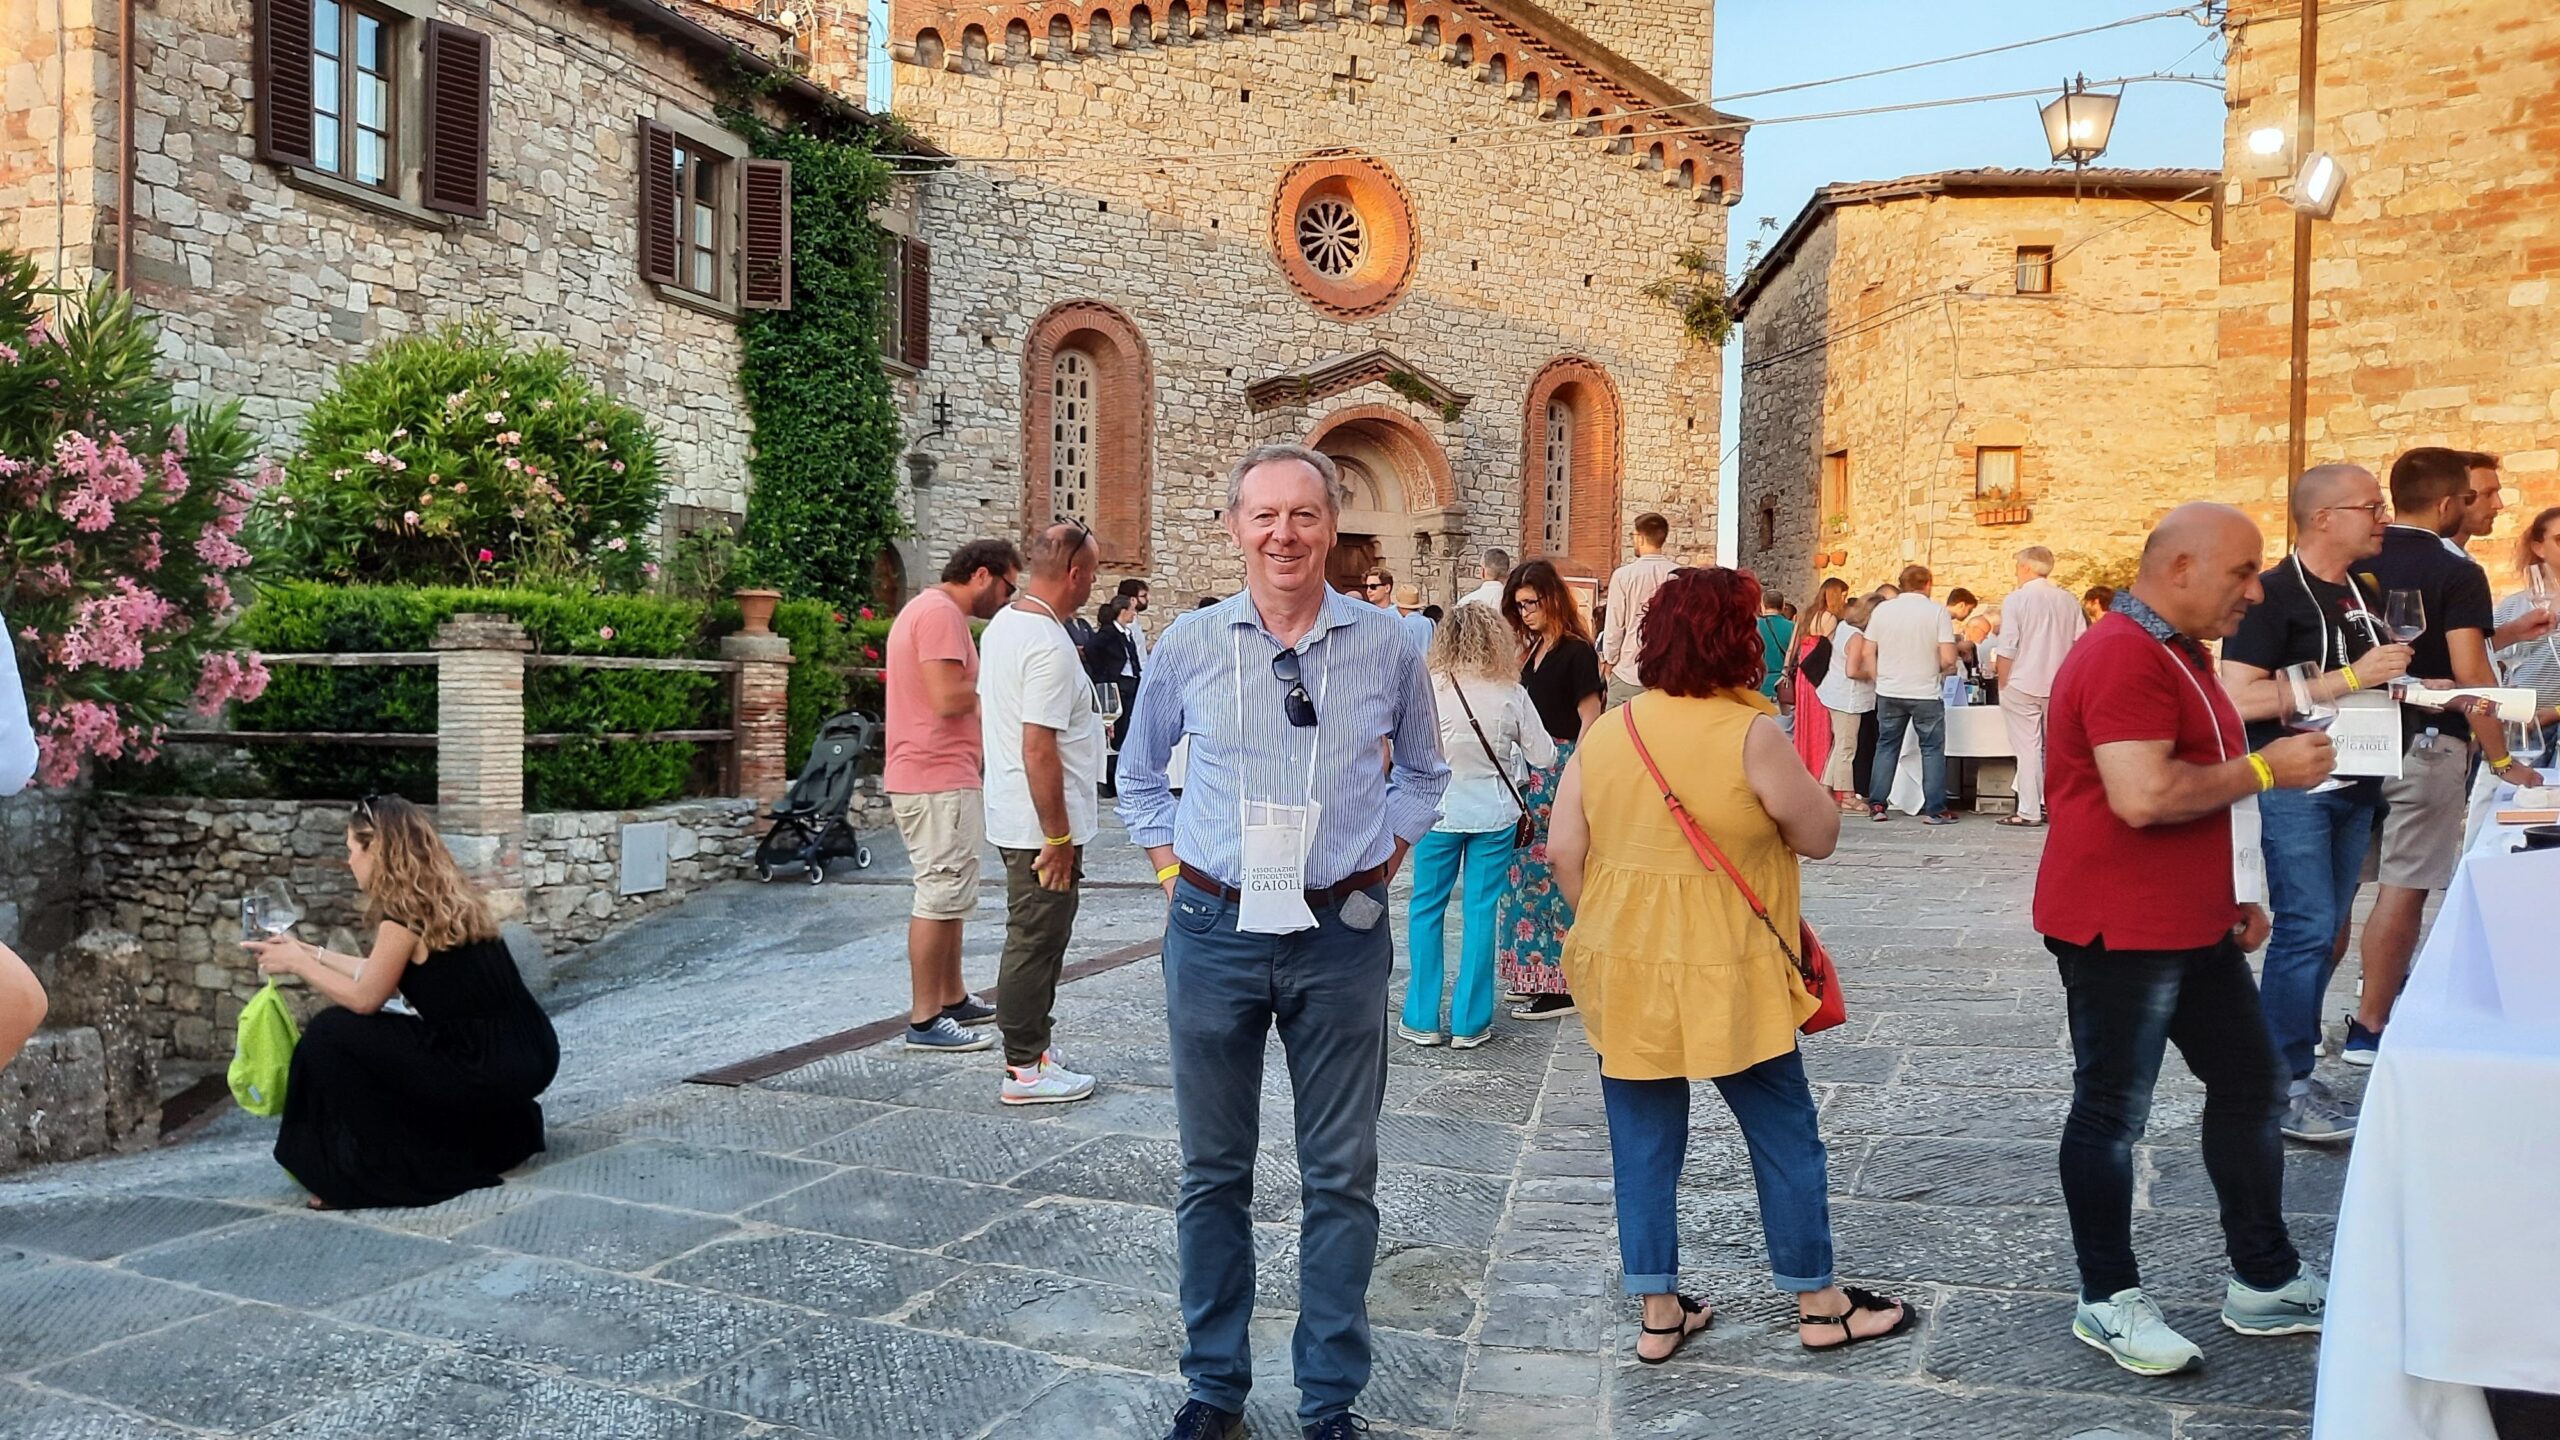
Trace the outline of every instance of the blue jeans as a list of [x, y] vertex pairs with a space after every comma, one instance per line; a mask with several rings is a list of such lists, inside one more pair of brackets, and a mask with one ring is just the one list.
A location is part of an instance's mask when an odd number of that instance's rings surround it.
[[[1818, 1130], [1817, 1111], [1798, 1052], [1792, 1051], [1714, 1081], [1743, 1133], [1750, 1153], [1764, 1238], [1777, 1290], [1802, 1294], [1827, 1289], [1835, 1282], [1827, 1197], [1827, 1152]], [[1688, 1144], [1689, 1080], [1622, 1080], [1603, 1075], [1602, 1087], [1610, 1134], [1624, 1289], [1630, 1295], [1670, 1293], [1677, 1290], [1679, 1246], [1674, 1200]]]
[[2269, 1035], [2289, 1075], [2297, 1083], [2312, 1075], [2321, 1039], [2321, 1004], [2335, 971], [2333, 943], [2350, 910], [2378, 807], [2378, 796], [2369, 783], [2321, 793], [2278, 788], [2259, 795], [2272, 927], [2258, 987]]
[[2202, 1118], [2202, 1157], [2219, 1205], [2228, 1258], [2242, 1282], [2257, 1289], [2276, 1289], [2296, 1278], [2301, 1265], [2282, 1216], [2284, 1083], [2243, 954], [2233, 939], [2191, 951], [2108, 950], [2102, 942], [2082, 947], [2048, 938], [2064, 984], [2075, 1061], [2074, 1094], [2060, 1143], [2059, 1169], [2085, 1301], [2101, 1301], [2141, 1283], [2132, 1243], [2133, 1148], [2144, 1132], [2166, 1044], [2173, 1042], [2207, 1091]]
[[1907, 726], [1916, 729], [1921, 747], [1924, 816], [1947, 811], [1944, 702], [1937, 700], [1910, 700], [1879, 696], [1876, 703], [1877, 740], [1869, 800], [1871, 804], [1889, 804]]
[[1445, 950], [1445, 921], [1452, 890], [1464, 870], [1465, 887], [1460, 959], [1450, 1006], [1450, 1035], [1477, 1036], [1491, 1028], [1495, 1003], [1495, 912], [1513, 854], [1513, 830], [1474, 834], [1433, 831], [1422, 837], [1412, 850], [1414, 885], [1407, 952], [1411, 972], [1401, 1019], [1405, 1029], [1423, 1032], [1439, 1031]]
[[[1302, 1425], [1313, 1426], [1347, 1412], [1370, 1378], [1371, 1352], [1366, 1296], [1377, 1246], [1377, 1125], [1386, 1079], [1386, 998], [1393, 961], [1391, 930], [1383, 915], [1368, 931], [1353, 930], [1333, 905], [1316, 909], [1318, 928], [1286, 936], [1239, 934], [1237, 907], [1184, 882], [1171, 902], [1163, 954], [1174, 1088], [1183, 1167], [1176, 1217], [1181, 1299], [1188, 1340], [1180, 1363], [1192, 1399], [1240, 1413], [1253, 1380], [1248, 1331], [1254, 1308], [1256, 1253], [1250, 1219], [1266, 1037], [1278, 1029], [1292, 1081], [1302, 1192], [1299, 1315], [1292, 1346]], [[1366, 892], [1384, 907], [1385, 886]]]

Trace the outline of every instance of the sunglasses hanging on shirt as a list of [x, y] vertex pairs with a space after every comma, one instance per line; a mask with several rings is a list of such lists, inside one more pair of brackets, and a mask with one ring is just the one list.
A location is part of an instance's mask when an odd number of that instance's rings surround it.
[[1285, 649], [1273, 656], [1272, 667], [1275, 677], [1290, 687], [1284, 699], [1284, 709], [1289, 725], [1298, 728], [1313, 728], [1318, 722], [1313, 700], [1303, 685], [1298, 652], [1293, 649]]

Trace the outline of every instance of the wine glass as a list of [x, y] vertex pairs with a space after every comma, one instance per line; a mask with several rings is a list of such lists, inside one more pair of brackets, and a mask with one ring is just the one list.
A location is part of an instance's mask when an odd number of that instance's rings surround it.
[[2527, 569], [2527, 577], [2531, 608], [2550, 614], [2555, 613], [2555, 600], [2552, 583], [2544, 567], [2538, 562]]
[[2508, 754], [2527, 767], [2539, 770], [2539, 763], [2544, 751], [2546, 737], [2537, 715], [2529, 714], [2521, 718], [2510, 718], [2503, 721]]
[[2423, 592], [2413, 589], [2395, 589], [2388, 592], [2386, 603], [2386, 625], [2397, 640], [2404, 644], [2413, 643], [2425, 633], [2427, 628]]
[[303, 907], [291, 887], [282, 878], [273, 878], [261, 883], [252, 893], [247, 903], [255, 907], [254, 920], [257, 939], [278, 939], [288, 934], [304, 913]]
[[1101, 718], [1107, 722], [1116, 720], [1121, 714], [1123, 709], [1121, 693], [1116, 683], [1104, 682], [1093, 685], [1096, 709]]
[[[2288, 728], [2300, 732], [2327, 732], [2336, 721], [2339, 711], [2335, 702], [2321, 696], [2319, 689], [2321, 670], [2316, 664], [2305, 662], [2285, 667], [2279, 674], [2284, 706], [2284, 722]], [[2309, 793], [2319, 793], [2345, 787], [2346, 781], [2333, 778], [2313, 787]]]

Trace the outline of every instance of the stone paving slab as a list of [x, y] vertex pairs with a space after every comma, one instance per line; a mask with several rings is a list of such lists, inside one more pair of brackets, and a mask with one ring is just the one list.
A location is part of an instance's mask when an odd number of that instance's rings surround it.
[[[872, 1018], [858, 1007], [902, 993], [903, 891], [851, 886], [711, 893], [581, 961], [560, 1026], [576, 1062], [547, 1100], [553, 1147], [507, 1183], [430, 1209], [309, 1216], [267, 1156], [272, 1125], [230, 1116], [189, 1146], [0, 1183], [0, 1436], [618, 1439], [1155, 1440], [1181, 1399], [1174, 1217], [1179, 1168], [1159, 966], [1135, 963], [1065, 987], [1057, 1008], [1062, 1053], [1102, 1081], [1093, 1101], [1024, 1111], [998, 1105], [994, 1056], [910, 1055], [892, 1043], [731, 1090], [675, 1082], [740, 1050], [740, 1024], [780, 1045]], [[1747, 1146], [1712, 1087], [1698, 1087], [1677, 1201], [1685, 1286], [1719, 1306], [1718, 1325], [1659, 1370], [1632, 1363], [1636, 1308], [1619, 1293], [1611, 1157], [1599, 1075], [1578, 1023], [1498, 1020], [1493, 1042], [1468, 1052], [1391, 1043], [1381, 1139], [1382, 1239], [1370, 1297], [1378, 1373], [1361, 1405], [1381, 1440], [1926, 1435], [2168, 1440], [2303, 1440], [2310, 1343], [2240, 1340], [2211, 1323], [2226, 1266], [2196, 1139], [2202, 1092], [2173, 1055], [2138, 1156], [2136, 1234], [2147, 1282], [2211, 1355], [2205, 1375], [2161, 1383], [2126, 1376], [2067, 1335], [2074, 1279], [2053, 1157], [2070, 1074], [2053, 964], [2023, 925], [2036, 838], [1969, 824], [1955, 832], [1853, 828], [1841, 859], [1807, 868], [1807, 901], [1848, 976], [1852, 1022], [1803, 1047], [1830, 1146], [1835, 1244], [1842, 1273], [1915, 1303], [1911, 1333], [1836, 1355], [1801, 1351], [1789, 1299], [1771, 1290]], [[1252, 1435], [1295, 1435], [1288, 1348], [1297, 1300], [1297, 1183], [1290, 1080], [1276, 1043], [1266, 1049], [1252, 1229], [1258, 1290]], [[2298, 1149], [2288, 1160], [2288, 1201], [2305, 1255], [2324, 1258], [2343, 1157]], [[1139, 889], [1089, 895], [1096, 945], [1146, 934], [1162, 915]], [[312, 1382], [263, 1379], [293, 1338], [380, 1355]], [[982, 903], [964, 952], [973, 984], [992, 978], [997, 907]], [[673, 974], [616, 991], [597, 977], [644, 954]], [[182, 1368], [156, 1366], [165, 1346], [220, 1329]]]

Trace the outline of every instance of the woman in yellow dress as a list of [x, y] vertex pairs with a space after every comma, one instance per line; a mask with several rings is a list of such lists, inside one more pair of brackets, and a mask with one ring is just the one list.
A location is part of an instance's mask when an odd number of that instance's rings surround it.
[[1795, 1029], [1816, 1007], [1783, 949], [1728, 876], [1708, 871], [1689, 847], [1638, 753], [1629, 728], [1639, 733], [1672, 790], [1766, 905], [1779, 934], [1796, 935], [1800, 913], [1798, 858], [1832, 854], [1840, 825], [1838, 806], [1800, 760], [1758, 688], [1765, 664], [1756, 626], [1761, 588], [1747, 572], [1690, 567], [1666, 582], [1648, 609], [1638, 667], [1646, 693], [1592, 727], [1560, 782], [1548, 847], [1558, 883], [1576, 915], [1562, 963], [1599, 1061], [1610, 1132], [1625, 1290], [1644, 1302], [1638, 1360], [1658, 1365], [1713, 1321], [1712, 1307], [1679, 1292], [1674, 1198], [1687, 1145], [1691, 1081], [1714, 1080], [1748, 1143], [1775, 1286], [1798, 1296], [1801, 1345], [1829, 1350], [1896, 1333], [1912, 1318], [1902, 1303], [1835, 1283], [1827, 1200], [1827, 1159]]

